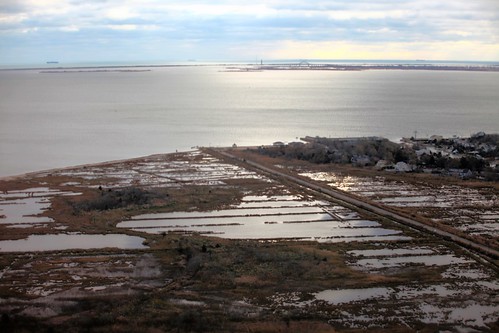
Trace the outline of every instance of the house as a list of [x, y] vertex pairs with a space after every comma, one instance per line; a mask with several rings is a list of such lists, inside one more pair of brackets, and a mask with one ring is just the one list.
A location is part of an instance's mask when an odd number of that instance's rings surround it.
[[365, 166], [371, 164], [371, 160], [369, 156], [365, 155], [355, 155], [351, 158], [351, 162], [353, 165], [360, 166]]
[[386, 160], [379, 160], [376, 164], [374, 168], [376, 170], [380, 170], [393, 169], [394, 167], [392, 163]]
[[413, 167], [406, 163], [401, 161], [395, 164], [394, 169], [397, 172], [409, 172], [413, 171]]

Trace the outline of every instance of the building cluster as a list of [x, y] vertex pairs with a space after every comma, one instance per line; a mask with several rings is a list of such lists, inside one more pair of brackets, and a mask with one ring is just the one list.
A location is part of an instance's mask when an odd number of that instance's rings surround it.
[[263, 146], [258, 149], [260, 153], [271, 156], [279, 156], [310, 161], [316, 163], [331, 163], [350, 164], [357, 167], [371, 167], [375, 169], [390, 172], [420, 172], [455, 176], [463, 178], [477, 178], [489, 180], [499, 180], [499, 134], [487, 134], [480, 132], [466, 138], [457, 137], [447, 138], [436, 135], [426, 138], [403, 138], [400, 143], [391, 142], [387, 139], [378, 137], [342, 138], [306, 137], [301, 141], [289, 143], [277, 142], [270, 146]]

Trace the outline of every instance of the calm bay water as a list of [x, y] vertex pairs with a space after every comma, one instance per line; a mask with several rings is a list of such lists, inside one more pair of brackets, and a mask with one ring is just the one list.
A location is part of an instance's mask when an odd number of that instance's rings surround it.
[[396, 140], [404, 136], [428, 136], [433, 134], [467, 136], [478, 131], [499, 133], [499, 73], [475, 72], [411, 71], [295, 71], [223, 72], [223, 67], [177, 67], [153, 68], [147, 72], [99, 72], [50, 74], [32, 70], [0, 72], [0, 176], [4, 176], [57, 167], [135, 157], [150, 154], [187, 150], [194, 146], [216, 146], [269, 144], [275, 141], [291, 141], [306, 135], [336, 137], [363, 136], [381, 136]]

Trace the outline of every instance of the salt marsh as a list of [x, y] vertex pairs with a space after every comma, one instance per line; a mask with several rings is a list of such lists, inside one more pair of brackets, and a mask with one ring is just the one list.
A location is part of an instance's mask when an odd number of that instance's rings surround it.
[[432, 186], [425, 184], [415, 184], [407, 182], [390, 180], [382, 176], [366, 177], [346, 175], [333, 172], [301, 172], [303, 176], [328, 183], [332, 187], [363, 197], [373, 200], [388, 206], [407, 209], [432, 219], [471, 234], [486, 237], [497, 241], [499, 226], [499, 198], [495, 190], [485, 187], [479, 189], [455, 185]]
[[[119, 223], [116, 227], [151, 233], [163, 233], [167, 232], [194, 233], [231, 239], [253, 239], [266, 240], [279, 239], [312, 240], [323, 242], [358, 241], [377, 240], [377, 237], [390, 237], [394, 239], [409, 239], [401, 235], [401, 231], [383, 227], [379, 222], [360, 219], [358, 215], [344, 207], [331, 205], [327, 202], [308, 199], [304, 197], [287, 200], [279, 200], [282, 196], [275, 196], [267, 201], [264, 197], [250, 196], [242, 198], [241, 203], [224, 210], [203, 212], [197, 211], [150, 214], [134, 216], [129, 220]], [[337, 216], [341, 213], [331, 213], [335, 210], [342, 213], [342, 217]]]

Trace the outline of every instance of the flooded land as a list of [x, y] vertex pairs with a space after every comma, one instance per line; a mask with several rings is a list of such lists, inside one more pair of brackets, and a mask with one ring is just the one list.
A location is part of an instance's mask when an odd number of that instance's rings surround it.
[[[386, 174], [343, 166], [323, 165], [263, 156], [245, 149], [203, 149], [190, 152], [152, 156], [117, 162], [47, 171], [0, 180], [0, 332], [52, 331], [57, 332], [359, 332], [496, 332], [499, 328], [499, 281], [498, 258], [427, 230], [415, 227], [305, 185], [309, 182], [415, 220], [437, 230], [444, 230], [497, 252], [498, 246], [499, 205], [497, 184], [476, 181], [450, 180], [431, 175]], [[297, 183], [279, 174], [297, 176], [303, 183]]]

